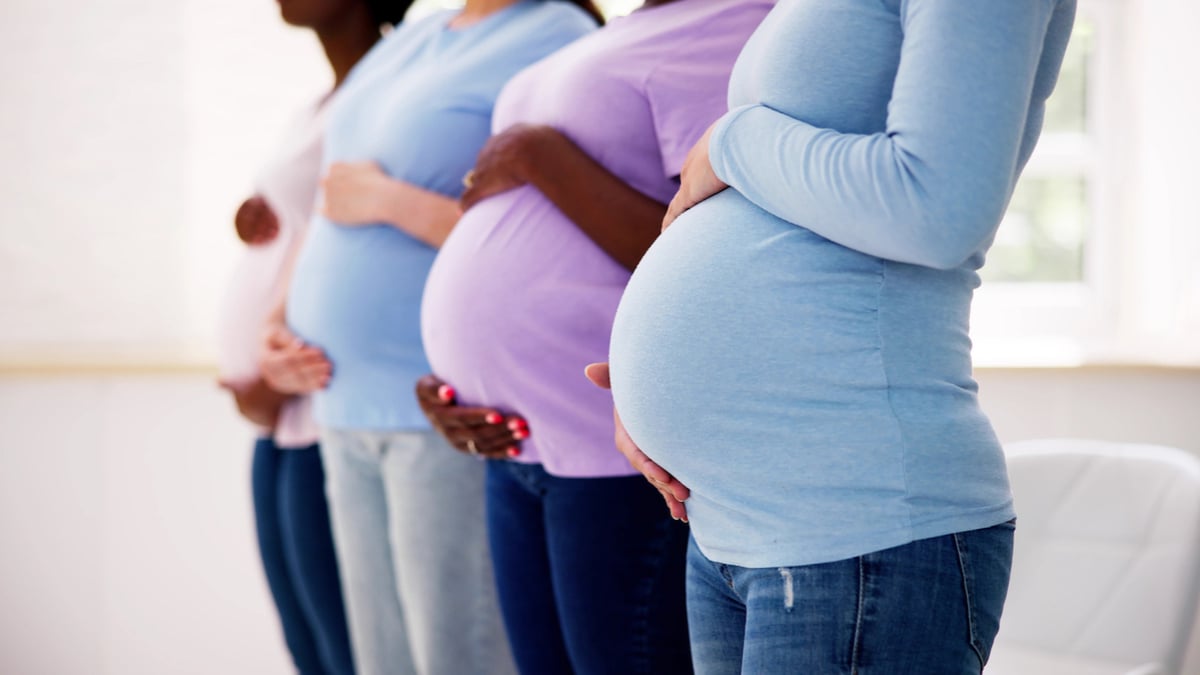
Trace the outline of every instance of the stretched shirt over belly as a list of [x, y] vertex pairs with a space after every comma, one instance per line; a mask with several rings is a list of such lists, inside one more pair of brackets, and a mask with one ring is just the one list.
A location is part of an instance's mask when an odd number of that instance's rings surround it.
[[[636, 473], [615, 447], [611, 396], [585, 379], [584, 366], [606, 359], [612, 319], [629, 274], [535, 188], [527, 186], [486, 199], [465, 213], [444, 245], [427, 281], [422, 317], [424, 339], [434, 372], [454, 386], [462, 403], [494, 406], [526, 417], [532, 435], [524, 441], [519, 461], [541, 463], [551, 474], [573, 477], [601, 477]], [[637, 10], [518, 74], [500, 95], [495, 118], [497, 132], [515, 123], [548, 124], [563, 132], [590, 157], [637, 190], [665, 204], [671, 197], [687, 151], [725, 110], [725, 89], [736, 53], [771, 5], [763, 0], [691, 0]]]
[[686, 211], [652, 247], [632, 277], [616, 316], [610, 353], [615, 404], [631, 436], [647, 454], [693, 490], [687, 506], [694, 537], [705, 555], [717, 561], [752, 567], [803, 565], [839, 560], [924, 538], [991, 526], [1014, 516], [1001, 447], [976, 400], [967, 323], [977, 273], [1021, 168], [1033, 148], [1072, 24], [1072, 0], [978, 3], [955, 0], [785, 0], [769, 15], [741, 54], [730, 84], [730, 110], [715, 127], [708, 148], [715, 173], [732, 187]]

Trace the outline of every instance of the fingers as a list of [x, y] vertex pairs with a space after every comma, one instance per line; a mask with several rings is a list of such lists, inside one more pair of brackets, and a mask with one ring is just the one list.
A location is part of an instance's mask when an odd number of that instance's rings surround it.
[[247, 244], [256, 245], [266, 243], [274, 239], [279, 231], [278, 219], [268, 203], [262, 196], [256, 194], [244, 201], [239, 207], [234, 217], [235, 229], [240, 239]]
[[423, 411], [435, 429], [444, 436], [454, 448], [462, 452], [485, 458], [498, 459], [517, 457], [520, 453], [520, 443], [530, 435], [527, 421], [519, 415], [505, 415], [493, 408], [482, 406], [462, 406], [455, 404], [456, 393], [453, 388], [435, 375], [430, 374], [419, 378], [415, 386], [416, 396]]
[[415, 386], [415, 393], [418, 401], [425, 405], [445, 405], [453, 403], [455, 394], [453, 388], [435, 375], [430, 374], [420, 377]]
[[288, 347], [298, 346], [302, 344], [298, 337], [294, 334], [284, 325], [280, 322], [269, 329], [266, 335], [266, 346], [268, 350], [273, 350], [282, 349]]
[[668, 209], [663, 220], [661, 231], [665, 231], [678, 217], [688, 207], [684, 206], [685, 201], [682, 197], [683, 193], [682, 187], [669, 204]]
[[669, 493], [676, 500], [683, 502], [690, 498], [690, 490], [676, 478], [640, 451], [635, 448], [635, 452], [626, 454], [634, 468], [638, 471], [659, 490]]
[[517, 457], [520, 453], [520, 443], [530, 435], [527, 423], [519, 416], [504, 416], [491, 409], [483, 408], [460, 408], [456, 406], [441, 406], [426, 411], [434, 425], [457, 450], [478, 456], [496, 459]]
[[259, 245], [267, 243], [274, 240], [277, 236], [279, 232], [279, 227], [277, 223], [273, 222], [269, 222], [258, 230], [255, 234], [253, 243]]
[[521, 184], [510, 177], [502, 177], [490, 178], [495, 174], [489, 173], [477, 174], [473, 185], [465, 190], [460, 199], [460, 206], [464, 212], [468, 210], [474, 205], [490, 197], [516, 188]]
[[466, 188], [460, 197], [459, 204], [461, 211], [465, 212], [478, 202], [482, 200], [481, 191], [476, 183], [472, 183], [472, 185]]
[[488, 427], [447, 430], [443, 432], [446, 437], [455, 448], [466, 453], [490, 459], [504, 459], [519, 456], [520, 452], [520, 442], [513, 439], [511, 433], [501, 425], [492, 425]]
[[252, 245], [262, 245], [274, 240], [279, 231], [278, 225], [273, 222], [259, 222], [238, 226], [237, 231], [240, 239], [245, 243]]
[[[690, 496], [690, 489], [647, 456], [636, 444], [626, 430], [618, 414], [614, 408], [615, 441], [617, 448], [626, 458], [635, 470], [639, 471], [665, 498], [669, 495], [668, 506], [671, 507], [671, 501], [679, 503], [680, 507]], [[672, 507], [672, 512], [674, 516], [676, 509]]]
[[266, 352], [261, 360], [260, 365], [263, 375], [271, 386], [282, 392], [292, 394], [301, 394], [310, 393], [327, 386], [332, 374], [332, 364], [319, 349], [307, 347], [277, 349]]
[[592, 363], [585, 367], [585, 376], [593, 383], [599, 387], [606, 389], [610, 389], [611, 385], [609, 364], [606, 362], [601, 363]]
[[660, 488], [659, 491], [662, 496], [672, 518], [686, 523], [688, 522], [686, 509], [686, 505], [673, 497], [670, 493], [665, 491]]

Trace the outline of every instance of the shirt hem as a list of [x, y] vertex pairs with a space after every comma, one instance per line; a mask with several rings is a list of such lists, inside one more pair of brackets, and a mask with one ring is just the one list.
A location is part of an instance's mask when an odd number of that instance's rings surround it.
[[1001, 505], [920, 523], [907, 530], [880, 533], [854, 540], [830, 540], [817, 547], [810, 541], [776, 542], [767, 547], [770, 551], [756, 550], [752, 551], [736, 546], [724, 546], [705, 543], [693, 524], [693, 535], [700, 550], [706, 558], [713, 562], [751, 568], [795, 567], [840, 561], [908, 544], [915, 541], [991, 527], [1016, 518], [1013, 504], [1011, 500]]

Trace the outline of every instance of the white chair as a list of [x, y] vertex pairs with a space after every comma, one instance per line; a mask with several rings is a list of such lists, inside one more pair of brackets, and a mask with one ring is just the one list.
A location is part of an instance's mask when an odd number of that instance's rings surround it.
[[1071, 439], [1027, 441], [1008, 445], [1006, 451], [1018, 518], [1012, 579], [1000, 630], [986, 671], [988, 675], [1173, 675], [1179, 672], [1200, 595], [1200, 459], [1175, 448]]

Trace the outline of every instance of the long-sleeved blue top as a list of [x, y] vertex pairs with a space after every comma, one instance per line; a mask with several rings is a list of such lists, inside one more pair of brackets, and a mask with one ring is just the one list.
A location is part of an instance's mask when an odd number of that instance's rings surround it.
[[838, 560], [934, 536], [990, 526], [1014, 517], [1001, 448], [977, 401], [968, 334], [969, 306], [980, 268], [1018, 176], [1040, 133], [1045, 101], [1053, 89], [1074, 18], [1075, 0], [782, 0], [747, 44], [733, 72], [727, 113], [714, 126], [708, 150], [715, 173], [732, 187], [685, 212], [648, 252], [629, 284], [616, 318], [611, 348], [614, 400], [631, 437], [652, 457], [693, 489], [687, 509], [700, 550], [713, 560], [752, 567], [810, 564]]

